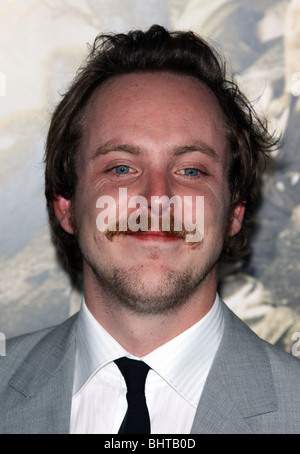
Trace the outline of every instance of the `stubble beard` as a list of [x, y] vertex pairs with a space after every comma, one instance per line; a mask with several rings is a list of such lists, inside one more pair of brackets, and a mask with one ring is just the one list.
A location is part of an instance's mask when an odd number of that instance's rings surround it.
[[125, 308], [139, 316], [161, 315], [174, 313], [185, 305], [196, 291], [203, 283], [218, 261], [218, 257], [216, 257], [206, 264], [203, 270], [188, 269], [180, 271], [166, 271], [162, 272], [158, 279], [156, 275], [156, 282], [152, 282], [150, 286], [147, 285], [147, 275], [145, 275], [145, 271], [136, 266], [126, 269], [115, 266], [101, 266], [85, 256], [84, 261], [91, 272], [102, 299], [104, 295], [108, 304], [114, 304], [120, 307]]
[[120, 307], [125, 308], [141, 316], [155, 315], [173, 313], [185, 305], [204, 282], [207, 277], [218, 264], [222, 251], [215, 251], [200, 268], [191, 267], [187, 269], [179, 271], [169, 270], [161, 273], [160, 280], [150, 289], [145, 290], [145, 271], [137, 266], [130, 267], [126, 269], [116, 266], [105, 264], [100, 264], [97, 258], [92, 256], [81, 247], [80, 240], [79, 230], [75, 214], [74, 205], [72, 205], [72, 214], [71, 219], [77, 242], [82, 254], [84, 266], [88, 268], [93, 277], [94, 284], [99, 291], [99, 298], [106, 297], [107, 304], [114, 304]]

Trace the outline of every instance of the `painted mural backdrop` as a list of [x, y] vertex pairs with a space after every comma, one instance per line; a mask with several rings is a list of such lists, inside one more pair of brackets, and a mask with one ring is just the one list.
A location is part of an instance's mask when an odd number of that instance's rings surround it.
[[236, 74], [236, 78], [256, 107], [267, 115], [273, 128], [282, 134], [285, 143], [276, 156], [276, 171], [266, 178], [263, 198], [252, 241], [253, 251], [247, 262], [241, 262], [222, 275], [220, 292], [226, 303], [262, 337], [297, 356], [300, 352], [297, 340], [300, 335], [300, 135], [300, 0], [254, 0], [250, 2], [237, 0], [0, 0], [0, 267], [0, 332], [7, 337], [58, 323], [77, 310], [80, 304], [80, 295], [73, 290], [67, 277], [59, 268], [49, 236], [43, 191], [43, 161], [44, 145], [50, 114], [87, 52], [87, 46], [99, 32], [108, 31], [118, 32], [136, 28], [146, 29], [155, 22], [172, 29], [190, 29], [212, 40], [223, 50]]

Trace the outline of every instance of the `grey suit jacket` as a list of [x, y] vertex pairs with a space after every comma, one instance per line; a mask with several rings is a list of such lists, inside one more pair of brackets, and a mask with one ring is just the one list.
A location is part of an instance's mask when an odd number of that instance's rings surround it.
[[[191, 433], [220, 434], [277, 433], [300, 433], [300, 361], [288, 354], [280, 351], [260, 339], [224, 305], [225, 327], [223, 338], [209, 374], [198, 406]], [[75, 315], [59, 326], [15, 338], [8, 342], [6, 356], [0, 358], [0, 433], [17, 434], [68, 434], [69, 430], [75, 355], [75, 341], [77, 316]]]

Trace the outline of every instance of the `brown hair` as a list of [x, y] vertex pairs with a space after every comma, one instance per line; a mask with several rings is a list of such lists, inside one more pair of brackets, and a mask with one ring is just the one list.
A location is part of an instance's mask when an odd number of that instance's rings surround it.
[[77, 180], [76, 167], [76, 154], [82, 135], [84, 114], [92, 94], [104, 81], [112, 77], [133, 72], [160, 71], [169, 71], [196, 77], [211, 90], [217, 99], [224, 113], [225, 125], [231, 150], [231, 158], [228, 179], [231, 196], [231, 208], [242, 202], [246, 202], [246, 211], [241, 231], [236, 235], [227, 239], [224, 248], [224, 255], [231, 257], [241, 256], [246, 249], [249, 222], [255, 210], [261, 179], [268, 153], [279, 142], [268, 131], [266, 121], [258, 116], [249, 102], [232, 79], [228, 79], [224, 60], [208, 43], [191, 31], [185, 32], [169, 32], [161, 26], [154, 25], [147, 31], [132, 31], [127, 34], [103, 34], [97, 36], [85, 63], [79, 70], [72, 84], [54, 111], [47, 138], [45, 158], [45, 191], [52, 236], [59, 257], [72, 278], [73, 282], [77, 284], [82, 268], [82, 256], [76, 238], [63, 230], [54, 213], [53, 202], [57, 195], [73, 200]]

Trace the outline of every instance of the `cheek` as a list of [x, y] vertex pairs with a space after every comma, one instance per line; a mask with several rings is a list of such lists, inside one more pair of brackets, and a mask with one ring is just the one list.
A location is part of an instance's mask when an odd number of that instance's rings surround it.
[[230, 197], [228, 187], [224, 185], [221, 189], [217, 191], [215, 190], [205, 194], [204, 197], [204, 215], [205, 225], [207, 230], [212, 230], [210, 229], [221, 231], [225, 233], [227, 229], [230, 212]]
[[77, 221], [80, 222], [81, 218], [89, 219], [92, 217], [96, 218], [97, 212], [96, 214], [97, 208], [96, 207], [97, 201], [100, 196], [111, 194], [113, 192], [113, 188], [108, 184], [108, 179], [106, 178], [97, 179], [95, 175], [90, 172], [86, 172], [79, 180], [77, 184], [75, 198], [75, 210]]
[[89, 192], [82, 187], [78, 185], [75, 196], [74, 203], [73, 215], [76, 227], [77, 234], [81, 237], [91, 235], [96, 227], [96, 218], [97, 214], [96, 201], [97, 199]]

